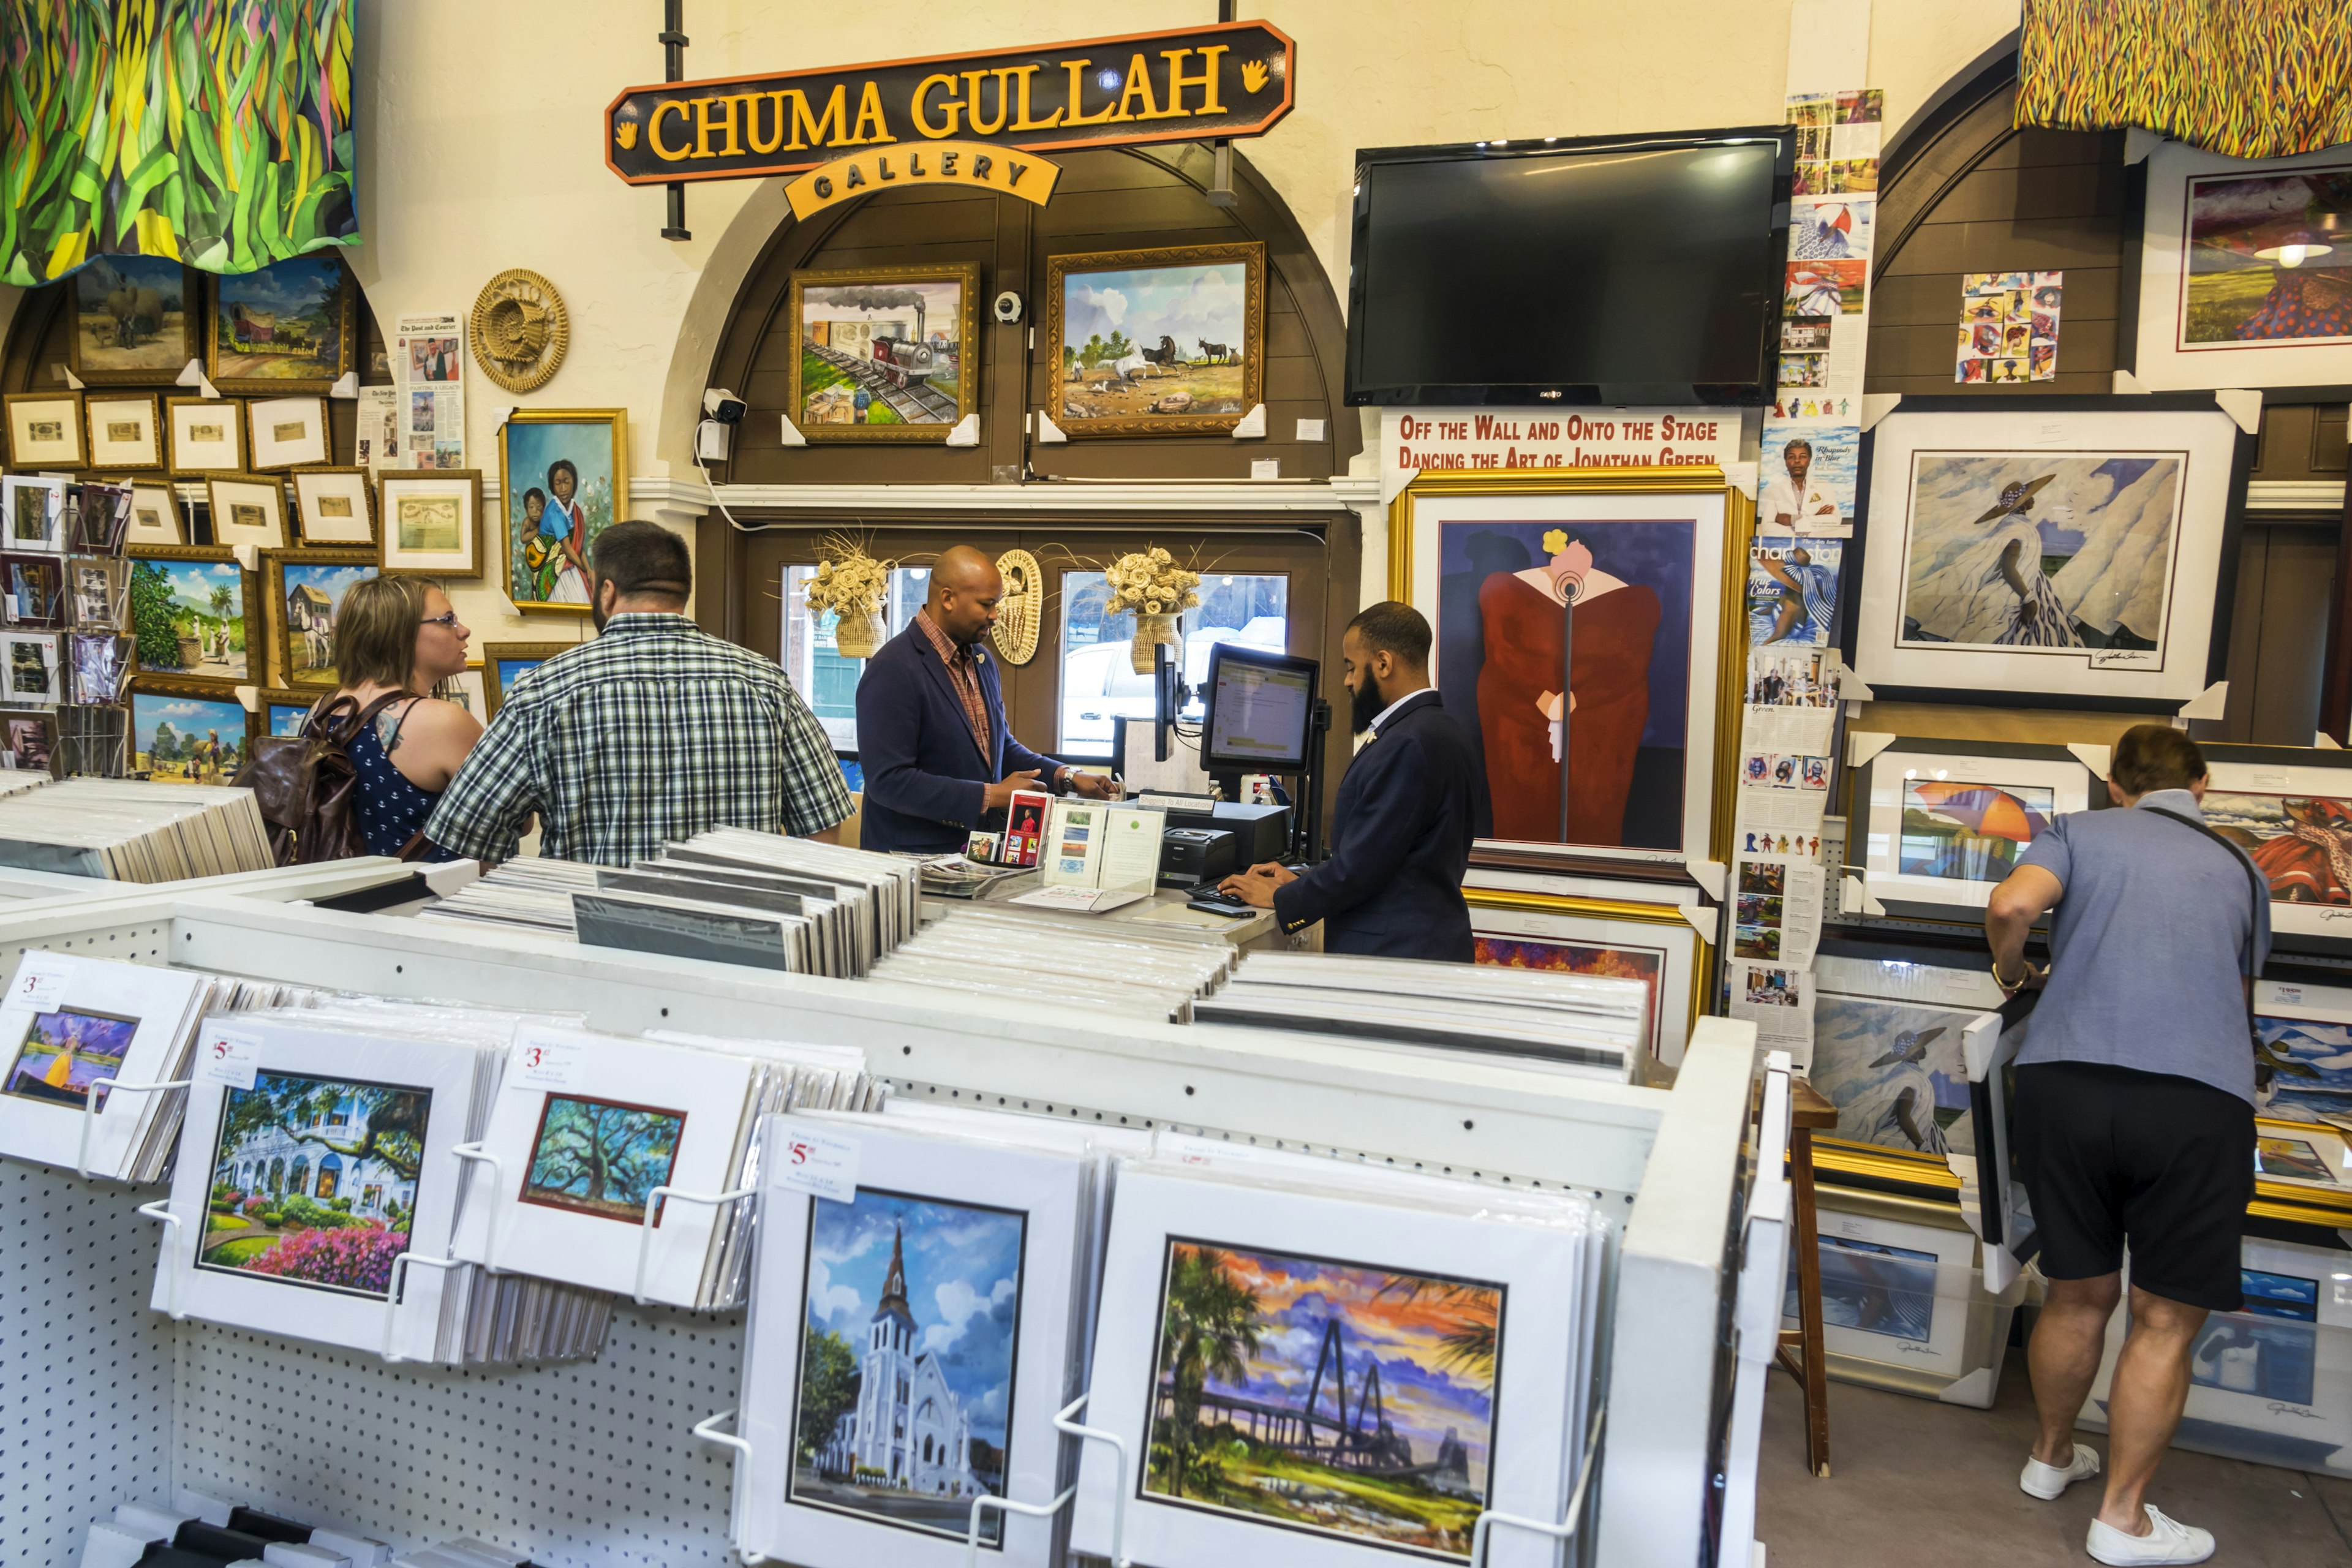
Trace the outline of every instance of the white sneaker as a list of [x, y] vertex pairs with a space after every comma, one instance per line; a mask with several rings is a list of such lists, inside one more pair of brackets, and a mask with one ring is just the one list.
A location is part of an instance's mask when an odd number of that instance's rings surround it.
[[2020, 1489], [2041, 1500], [2054, 1500], [2074, 1482], [2097, 1476], [2101, 1471], [2101, 1460], [2096, 1452], [2078, 1443], [2074, 1447], [2070, 1463], [2065, 1467], [2051, 1466], [2029, 1456], [2020, 1478]]
[[2117, 1567], [2154, 1564], [2190, 1564], [2207, 1561], [2216, 1549], [2211, 1532], [2170, 1520], [2152, 1505], [2143, 1505], [2151, 1528], [2147, 1535], [2132, 1536], [2095, 1518], [2087, 1533], [2086, 1551], [2097, 1562]]

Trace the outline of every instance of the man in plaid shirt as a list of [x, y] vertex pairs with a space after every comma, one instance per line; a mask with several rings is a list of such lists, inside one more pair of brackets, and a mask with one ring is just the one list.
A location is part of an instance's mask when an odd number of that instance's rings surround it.
[[607, 528], [592, 544], [592, 612], [599, 636], [545, 662], [520, 681], [444, 795], [425, 831], [431, 842], [458, 856], [493, 861], [512, 858], [533, 813], [542, 820], [541, 853], [550, 858], [618, 867], [658, 853], [663, 845], [713, 826], [730, 826], [828, 839], [852, 811], [850, 795], [823, 730], [778, 665], [697, 628], [682, 613], [691, 584], [691, 562], [682, 541], [649, 521], [623, 521]]

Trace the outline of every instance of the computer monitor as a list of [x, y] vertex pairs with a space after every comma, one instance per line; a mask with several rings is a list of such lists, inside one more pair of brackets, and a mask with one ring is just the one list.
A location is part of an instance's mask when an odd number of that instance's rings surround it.
[[1306, 769], [1318, 693], [1318, 663], [1314, 659], [1238, 644], [1220, 643], [1211, 649], [1201, 762], [1210, 773], [1296, 773]]

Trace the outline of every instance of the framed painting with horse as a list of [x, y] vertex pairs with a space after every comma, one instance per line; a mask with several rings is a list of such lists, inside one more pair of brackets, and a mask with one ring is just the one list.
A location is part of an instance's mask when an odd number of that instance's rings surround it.
[[1263, 400], [1265, 295], [1264, 247], [1249, 242], [1051, 257], [1047, 261], [1045, 341], [1056, 346], [1049, 361], [1053, 387], [1042, 405], [1070, 437], [1229, 434]]

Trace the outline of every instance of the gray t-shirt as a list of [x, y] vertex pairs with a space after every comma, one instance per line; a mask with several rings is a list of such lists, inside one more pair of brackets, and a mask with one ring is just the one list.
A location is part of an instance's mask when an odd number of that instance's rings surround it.
[[[2193, 1079], [2252, 1102], [2254, 1085], [2241, 961], [2252, 921], [2258, 973], [2271, 941], [2267, 899], [2256, 903], [2246, 858], [2181, 825], [2134, 807], [2063, 815], [2026, 849], [2019, 863], [2042, 867], [2060, 879], [2064, 890], [2052, 919], [2053, 963], [2045, 994], [2031, 1017], [2019, 1065], [2057, 1061], [2097, 1063]], [[2167, 790], [2147, 793], [2138, 803], [2202, 821], [2190, 791]]]

